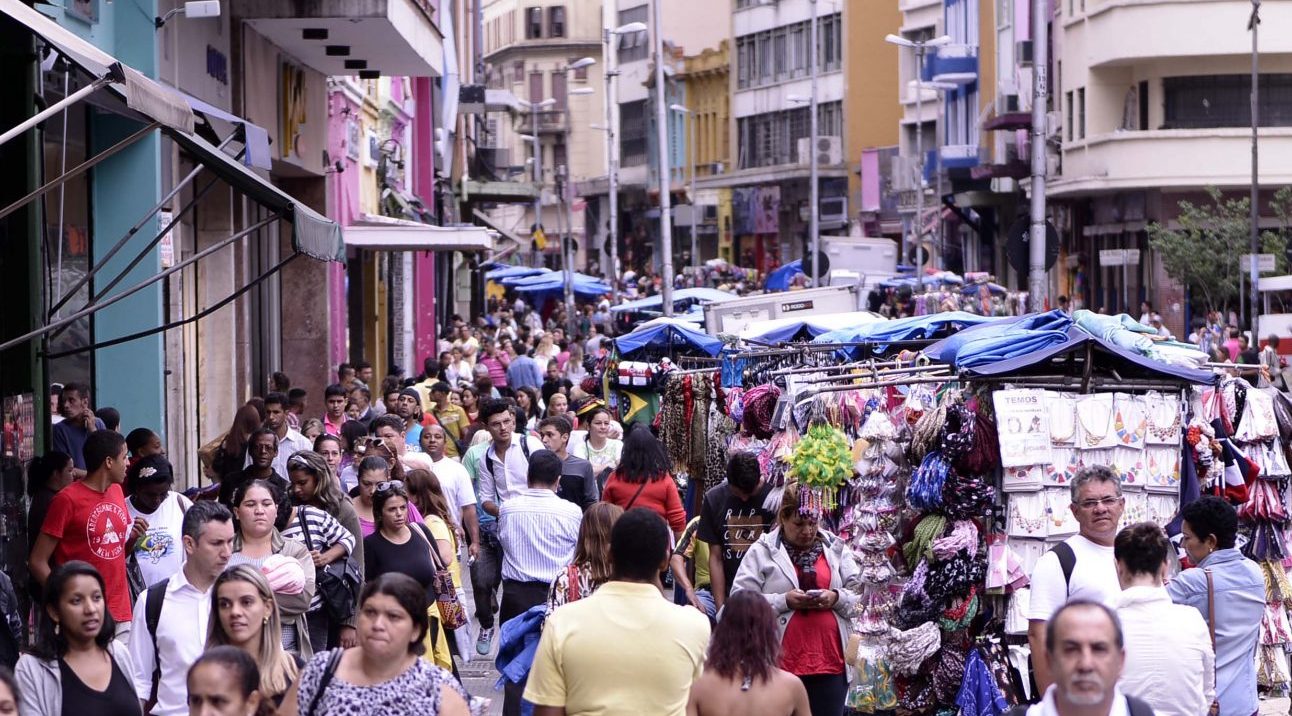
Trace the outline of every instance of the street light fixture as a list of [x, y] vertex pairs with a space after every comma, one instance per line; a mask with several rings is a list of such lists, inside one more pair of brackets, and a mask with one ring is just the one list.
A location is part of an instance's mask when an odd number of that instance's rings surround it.
[[[923, 92], [918, 88], [927, 83], [922, 82], [924, 58], [928, 48], [943, 46], [952, 42], [950, 35], [943, 35], [923, 41], [913, 41], [894, 34], [888, 34], [885, 38], [886, 42], [903, 47], [914, 49], [917, 62], [916, 75], [917, 96], [916, 101], [916, 161], [917, 165], [916, 188], [916, 215], [913, 223], [916, 254], [916, 273], [918, 278], [924, 261], [922, 240], [923, 234], [924, 162], [922, 137], [923, 129], [922, 109], [923, 105]], [[908, 238], [903, 234], [902, 250], [901, 255], [905, 259]]]
[[[569, 153], [571, 129], [572, 122], [566, 121], [563, 135], [563, 142], [567, 152], [563, 189], [557, 201], [564, 201], [566, 217], [566, 232], [562, 240], [562, 255], [564, 267], [564, 300], [566, 311], [567, 330], [572, 336], [575, 324], [575, 306], [573, 282], [573, 240], [572, 177], [569, 168]], [[583, 57], [559, 69], [566, 79], [568, 84], [568, 77], [571, 70], [579, 70], [595, 64], [596, 60], [590, 57]], [[567, 96], [593, 94], [593, 89], [584, 87], [568, 91]]]
[[694, 272], [693, 277], [698, 283], [698, 271], [700, 264], [698, 250], [698, 209], [696, 201], [696, 170], [698, 158], [697, 130], [696, 119], [692, 111], [684, 105], [675, 103], [670, 105], [670, 110], [685, 115], [690, 126], [690, 151], [691, 157], [689, 195], [691, 218], [691, 262]]

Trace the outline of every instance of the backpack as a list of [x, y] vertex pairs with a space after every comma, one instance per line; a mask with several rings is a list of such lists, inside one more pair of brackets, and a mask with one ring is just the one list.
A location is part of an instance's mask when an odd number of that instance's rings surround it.
[[1076, 556], [1074, 551], [1070, 545], [1066, 542], [1059, 542], [1052, 547], [1050, 551], [1054, 553], [1058, 559], [1064, 576], [1066, 591], [1070, 592], [1070, 583], [1076, 562]]
[[[487, 449], [481, 458], [491, 478], [496, 479], [492, 462], [489, 458]], [[528, 443], [528, 436], [522, 434], [520, 444], [524, 456], [527, 461], [530, 458], [531, 450]], [[505, 454], [503, 460], [505, 465]]]
[[149, 701], [155, 702], [160, 681], [161, 672], [160, 663], [160, 656], [157, 645], [157, 630], [169, 580], [167, 579], [150, 586], [146, 589], [145, 606], [145, 623], [151, 639], [154, 652], [154, 665], [152, 675], [152, 690]]

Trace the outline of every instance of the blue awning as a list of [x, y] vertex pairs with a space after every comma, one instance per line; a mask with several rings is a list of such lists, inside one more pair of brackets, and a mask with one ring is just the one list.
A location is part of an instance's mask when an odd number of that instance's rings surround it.
[[663, 350], [684, 348], [702, 352], [710, 356], [716, 356], [723, 346], [721, 341], [699, 330], [688, 322], [676, 319], [658, 318], [645, 323], [632, 332], [615, 339], [616, 346], [623, 357], [648, 347]]
[[[813, 343], [871, 343], [884, 351], [889, 343], [916, 340], [930, 340], [972, 326], [1000, 319], [957, 311], [880, 322], [825, 333], [816, 337]], [[860, 352], [857, 347], [844, 347], [844, 351], [853, 357]]]
[[754, 323], [740, 333], [741, 340], [752, 340], [764, 343], [781, 343], [799, 339], [804, 341], [829, 332], [854, 329], [869, 324], [887, 321], [881, 315], [867, 311], [831, 313], [801, 317], [776, 319]]
[[202, 115], [209, 121], [215, 119], [243, 128], [243, 143], [246, 150], [241, 161], [246, 165], [268, 171], [272, 169], [272, 156], [269, 137], [266, 129], [247, 120], [227, 112], [183, 92], [178, 91], [188, 102], [195, 113]]
[[485, 275], [486, 279], [492, 281], [499, 281], [506, 278], [521, 278], [550, 272], [550, 269], [540, 268], [535, 268], [523, 266], [506, 266], [489, 270]]
[[[550, 272], [539, 276], [534, 276], [523, 285], [514, 285], [513, 290], [524, 293], [563, 293], [565, 286], [563, 272]], [[583, 274], [575, 273], [572, 282], [572, 288], [575, 295], [587, 298], [596, 298], [611, 292], [611, 287], [589, 276]]]
[[802, 260], [795, 260], [784, 265], [772, 271], [768, 276], [765, 282], [764, 287], [767, 292], [776, 292], [788, 290], [791, 282], [796, 275], [805, 273], [802, 267]]

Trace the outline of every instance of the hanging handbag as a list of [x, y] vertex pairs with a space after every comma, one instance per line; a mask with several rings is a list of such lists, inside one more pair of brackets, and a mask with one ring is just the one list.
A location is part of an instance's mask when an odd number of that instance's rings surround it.
[[[353, 555], [347, 555], [346, 559], [338, 559], [316, 570], [316, 589], [321, 598], [323, 607], [332, 621], [338, 623], [349, 620], [354, 614], [363, 579]], [[303, 508], [297, 508], [297, 514], [305, 545], [310, 552], [314, 553], [315, 549]]]
[[[1215, 625], [1214, 586], [1212, 573], [1210, 569], [1204, 569], [1207, 582], [1207, 596], [1208, 626], [1210, 639], [1214, 655], [1216, 646]], [[1208, 712], [1208, 716], [1218, 716], [1220, 709], [1220, 705], [1218, 699], [1211, 702]]]
[[428, 545], [434, 569], [434, 574], [430, 590], [434, 595], [435, 604], [438, 608], [443, 626], [447, 630], [456, 629], [468, 623], [468, 616], [457, 596], [457, 591], [450, 571], [439, 556], [434, 539], [425, 525], [418, 524], [419, 528]]

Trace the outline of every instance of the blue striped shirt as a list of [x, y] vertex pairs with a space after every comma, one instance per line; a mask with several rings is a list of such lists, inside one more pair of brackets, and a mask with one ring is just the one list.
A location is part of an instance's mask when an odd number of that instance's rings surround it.
[[542, 488], [526, 488], [501, 504], [499, 518], [499, 538], [503, 551], [502, 576], [506, 579], [524, 582], [552, 582], [572, 559], [577, 543], [583, 513], [578, 506], [557, 496], [553, 490]]

